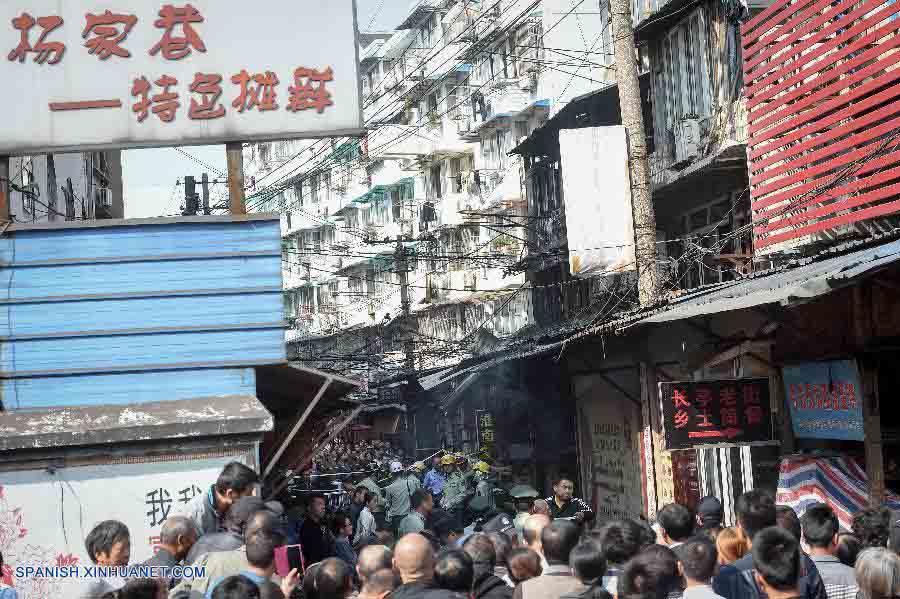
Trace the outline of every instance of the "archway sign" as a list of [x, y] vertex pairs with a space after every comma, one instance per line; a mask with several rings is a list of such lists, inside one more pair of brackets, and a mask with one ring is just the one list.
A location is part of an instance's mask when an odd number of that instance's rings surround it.
[[119, 0], [25, 0], [0, 6], [0, 76], [8, 93], [0, 97], [3, 120], [0, 156], [128, 148], [213, 144], [360, 134], [362, 127], [355, 0], [268, 0], [259, 3], [240, 0], [141, 1]]

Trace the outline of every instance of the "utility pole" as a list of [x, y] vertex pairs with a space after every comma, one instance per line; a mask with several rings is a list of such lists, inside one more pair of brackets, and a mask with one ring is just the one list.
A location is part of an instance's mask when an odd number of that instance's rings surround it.
[[202, 201], [202, 209], [204, 215], [210, 215], [209, 190], [209, 178], [207, 173], [203, 173], [201, 181]]
[[185, 208], [183, 212], [183, 216], [196, 216], [199, 210], [199, 197], [196, 191], [196, 179], [192, 176], [186, 176], [184, 180], [185, 184], [184, 186], [185, 200]]
[[403, 235], [399, 234], [396, 238], [396, 258], [400, 279], [401, 307], [402, 312], [401, 325], [401, 331], [405, 357], [405, 367], [408, 373], [409, 386], [412, 386], [415, 376], [415, 358], [414, 354], [415, 344], [411, 332], [412, 322], [410, 306], [408, 275], [408, 269], [405, 248], [403, 244]]
[[46, 154], [47, 176], [47, 190], [48, 196], [47, 203], [48, 221], [55, 221], [59, 212], [57, 208], [58, 200], [58, 191], [54, 154]]
[[234, 215], [241, 215], [246, 214], [244, 188], [243, 157], [242, 142], [230, 142], [226, 144], [226, 153], [228, 174], [229, 204], [230, 213]]
[[0, 222], [10, 222], [10, 206], [11, 204], [9, 195], [10, 189], [10, 183], [9, 179], [10, 173], [10, 160], [8, 156], [0, 156]]
[[635, 257], [637, 264], [639, 298], [642, 305], [652, 304], [660, 299], [661, 284], [657, 272], [656, 223], [652, 195], [646, 141], [646, 134], [643, 116], [631, 10], [629, 0], [610, 0], [611, 23], [613, 33], [615, 62], [622, 121], [627, 133], [633, 210], [635, 242]]

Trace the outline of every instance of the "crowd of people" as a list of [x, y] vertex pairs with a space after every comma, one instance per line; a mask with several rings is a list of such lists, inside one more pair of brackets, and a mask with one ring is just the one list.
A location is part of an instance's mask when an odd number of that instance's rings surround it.
[[[870, 508], [854, 514], [852, 531], [841, 531], [834, 509], [824, 504], [807, 506], [801, 518], [788, 506], [777, 506], [772, 495], [757, 489], [736, 497], [734, 526], [724, 528], [722, 503], [714, 497], [703, 498], [695, 511], [676, 502], [660, 508], [653, 523], [641, 518], [608, 521], [594, 527], [590, 506], [574, 496], [572, 480], [557, 480], [550, 498], [517, 495], [517, 516], [499, 512], [466, 527], [434, 499], [433, 479], [412, 488], [423, 474], [398, 470], [384, 495], [390, 517], [377, 521], [373, 512], [378, 498], [362, 484], [351, 489], [352, 510], [328, 514], [323, 496], [311, 496], [306, 516], [293, 536], [280, 505], [256, 497], [257, 476], [250, 468], [235, 462], [226, 466], [216, 482], [181, 514], [169, 516], [161, 529], [159, 550], [145, 565], [191, 565], [205, 567], [205, 577], [180, 580], [92, 580], [80, 597], [94, 599], [266, 599], [270, 598], [331, 599], [612, 599], [893, 599], [900, 597], [900, 519], [885, 508]], [[84, 545], [92, 561], [99, 566], [124, 566], [130, 562], [130, 533], [122, 522], [108, 521], [99, 523], [87, 536]], [[302, 546], [303, 564], [288, 571], [277, 566], [279, 550], [296, 542]], [[407, 491], [408, 512], [398, 520], [394, 504], [393, 486]], [[15, 591], [0, 586], [1, 599], [15, 599]], [[444, 480], [443, 500], [450, 480]]]
[[365, 471], [385, 471], [392, 462], [407, 463], [408, 459], [402, 450], [387, 441], [375, 440], [369, 440], [353, 442], [338, 436], [322, 448], [313, 464], [305, 474], [311, 475], [334, 474]]

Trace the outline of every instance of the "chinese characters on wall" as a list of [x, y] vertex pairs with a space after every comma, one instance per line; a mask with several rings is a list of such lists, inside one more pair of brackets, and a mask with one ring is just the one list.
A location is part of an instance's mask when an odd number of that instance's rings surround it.
[[731, 380], [660, 383], [660, 395], [663, 410], [666, 446], [668, 450], [681, 449], [710, 444], [736, 444], [771, 440], [772, 428], [768, 379], [739, 379]]
[[[163, 123], [173, 123], [183, 108], [188, 119], [200, 121], [224, 118], [230, 110], [238, 114], [282, 110], [292, 113], [311, 111], [321, 114], [335, 103], [326, 85], [334, 80], [333, 67], [315, 68], [299, 66], [289, 73], [237, 68], [232, 73], [196, 72], [190, 81], [181, 81], [165, 69], [166, 62], [187, 60], [195, 53], [207, 53], [207, 47], [202, 38], [202, 27], [209, 25], [199, 10], [189, 3], [181, 6], [166, 4], [159, 9], [155, 19], [142, 15], [105, 11], [101, 13], [86, 13], [83, 24], [70, 24], [80, 28], [84, 48], [73, 49], [96, 57], [100, 63], [131, 58], [133, 52], [144, 51], [159, 62], [159, 70], [151, 74], [143, 74], [123, 83], [123, 90], [131, 99], [131, 111], [138, 123], [144, 123], [151, 115]], [[12, 28], [19, 33], [19, 44], [7, 54], [8, 61], [26, 64], [30, 56], [32, 63], [45, 67], [62, 64], [69, 49], [55, 37], [68, 25], [60, 15], [34, 16], [26, 11], [11, 19]], [[119, 98], [75, 98], [68, 101], [49, 101], [48, 108], [53, 112], [78, 110], [121, 109], [125, 103]], [[158, 41], [149, 48], [131, 48], [127, 40], [134, 29], [143, 22], [159, 31]], [[189, 97], [181, 97], [178, 85], [188, 86]]]
[[173, 507], [189, 503], [197, 495], [204, 492], [196, 483], [179, 489], [175, 491], [171, 491], [165, 488], [154, 488], [145, 493], [146, 516], [148, 527], [154, 527], [161, 526], [168, 517]]

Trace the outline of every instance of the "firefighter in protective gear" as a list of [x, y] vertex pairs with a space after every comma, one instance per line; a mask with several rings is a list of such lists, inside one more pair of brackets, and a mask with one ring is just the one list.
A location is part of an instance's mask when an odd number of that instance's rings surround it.
[[491, 469], [490, 465], [483, 461], [477, 461], [473, 467], [473, 477], [476, 484], [475, 493], [476, 497], [482, 497], [486, 499], [487, 503], [487, 513], [493, 512], [496, 508], [496, 504], [493, 491], [495, 485], [488, 480]]
[[458, 466], [462, 454], [458, 454], [454, 456], [444, 456], [453, 460], [452, 464], [446, 467], [450, 469], [447, 480], [444, 486], [444, 495], [441, 501], [441, 508], [450, 512], [461, 512], [464, 508], [466, 499], [471, 494], [469, 489], [473, 480], [473, 475], [472, 471], [464, 472]]

